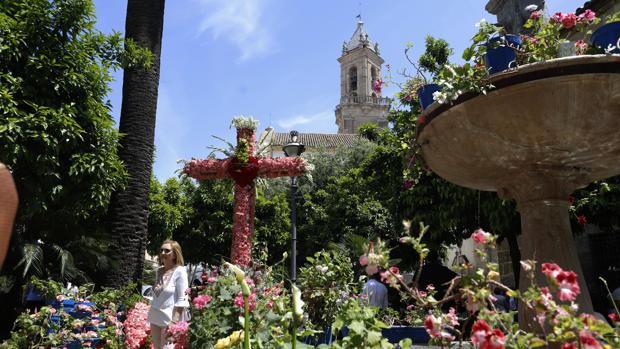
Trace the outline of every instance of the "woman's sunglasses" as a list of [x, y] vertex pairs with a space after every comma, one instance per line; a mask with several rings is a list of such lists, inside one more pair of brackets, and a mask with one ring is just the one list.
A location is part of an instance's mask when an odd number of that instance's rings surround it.
[[173, 251], [171, 249], [163, 248], [161, 248], [160, 251], [160, 253], [165, 254], [169, 254]]

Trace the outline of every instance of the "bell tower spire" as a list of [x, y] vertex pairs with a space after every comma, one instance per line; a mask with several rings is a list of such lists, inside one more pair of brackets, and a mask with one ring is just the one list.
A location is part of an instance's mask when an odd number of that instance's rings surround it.
[[341, 93], [340, 104], [336, 106], [335, 115], [339, 133], [351, 134], [356, 132], [361, 124], [371, 122], [383, 127], [387, 126], [387, 117], [391, 100], [381, 96], [381, 67], [384, 62], [380, 55], [378, 43], [372, 41], [366, 31], [360, 13], [357, 17], [357, 27], [350, 39], [343, 43], [342, 53], [338, 60], [341, 67]]

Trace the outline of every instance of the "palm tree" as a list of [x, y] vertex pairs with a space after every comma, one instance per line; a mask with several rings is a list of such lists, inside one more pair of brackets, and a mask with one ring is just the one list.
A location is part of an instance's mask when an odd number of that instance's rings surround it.
[[154, 137], [160, 68], [160, 60], [165, 0], [128, 0], [125, 34], [126, 39], [131, 39], [140, 47], [151, 49], [153, 56], [153, 64], [147, 69], [139, 67], [128, 68], [124, 72], [122, 104], [119, 131], [123, 136], [120, 142], [119, 155], [127, 168], [130, 178], [125, 189], [113, 194], [109, 209], [109, 221], [117, 265], [107, 277], [107, 285], [117, 287], [127, 284], [130, 280], [139, 281], [142, 275], [147, 234], [148, 206], [148, 198], [154, 151]]

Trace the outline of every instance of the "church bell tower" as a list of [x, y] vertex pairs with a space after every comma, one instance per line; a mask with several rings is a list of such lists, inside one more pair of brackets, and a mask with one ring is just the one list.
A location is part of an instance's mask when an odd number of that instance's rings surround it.
[[384, 62], [380, 55], [378, 43], [373, 43], [364, 29], [364, 23], [360, 20], [357, 24], [357, 28], [348, 42], [344, 42], [341, 55], [338, 59], [341, 68], [340, 79], [341, 92], [340, 103], [335, 110], [336, 122], [339, 134], [351, 134], [356, 133], [360, 125], [366, 123], [374, 123], [381, 127], [387, 127], [387, 117], [391, 100], [381, 96], [381, 90], [373, 87], [381, 77], [381, 67]]

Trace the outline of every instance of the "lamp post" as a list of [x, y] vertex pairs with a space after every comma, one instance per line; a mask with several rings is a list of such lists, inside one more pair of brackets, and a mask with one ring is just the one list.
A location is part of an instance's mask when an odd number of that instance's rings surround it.
[[[293, 284], [296, 282], [296, 246], [297, 240], [296, 221], [297, 217], [296, 206], [296, 202], [298, 185], [296, 175], [291, 178], [291, 194], [290, 198], [291, 214], [292, 227], [291, 230], [291, 252], [290, 273], [290, 277]], [[286, 157], [300, 156], [305, 150], [305, 146], [298, 141], [299, 132], [295, 131], [290, 131], [290, 141], [282, 147]]]

